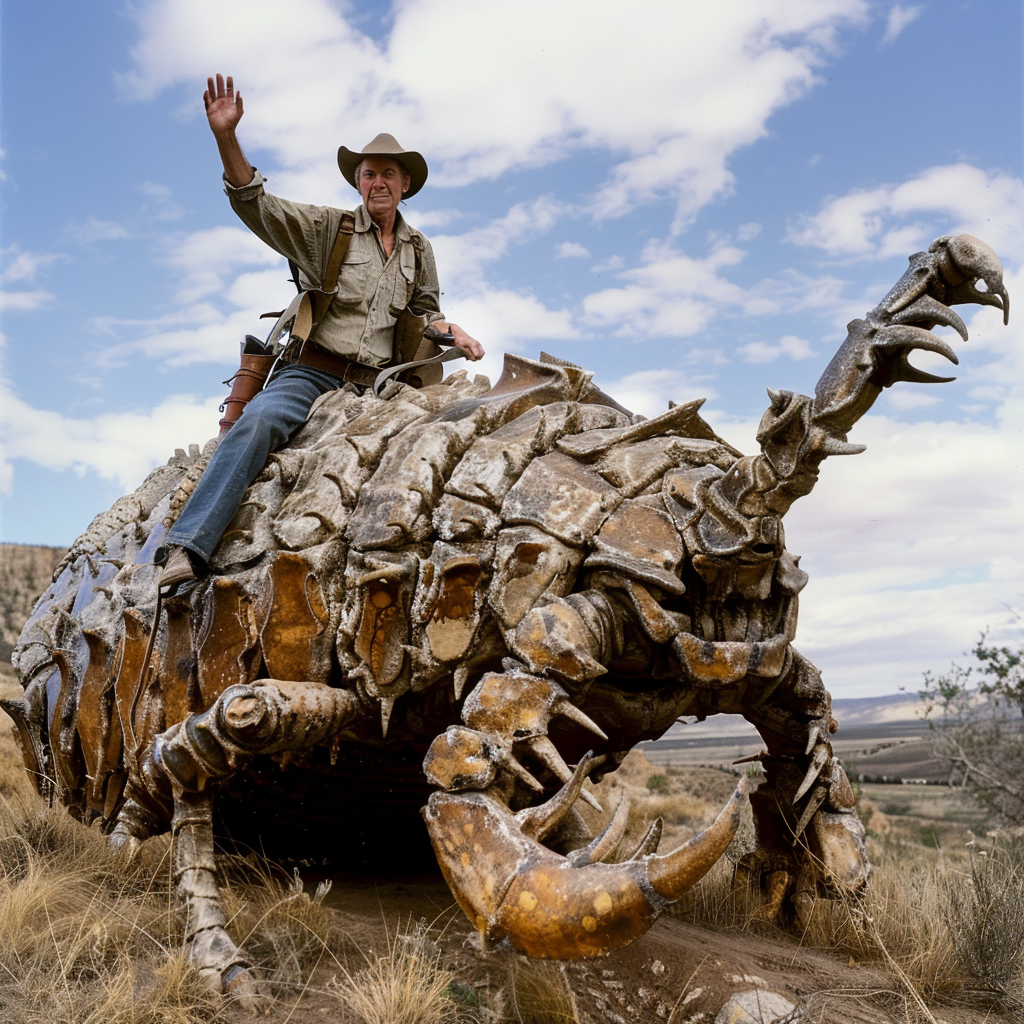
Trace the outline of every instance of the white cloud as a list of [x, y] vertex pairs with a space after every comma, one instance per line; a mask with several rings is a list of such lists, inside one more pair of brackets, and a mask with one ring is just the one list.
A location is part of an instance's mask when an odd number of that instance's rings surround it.
[[693, 373], [670, 369], [658, 369], [632, 373], [610, 382], [599, 380], [595, 381], [604, 391], [629, 410], [649, 418], [666, 412], [669, 401], [680, 404], [700, 398], [714, 399], [718, 394], [706, 384], [707, 378]]
[[219, 397], [202, 401], [190, 395], [171, 396], [154, 408], [141, 411], [102, 414], [92, 418], [73, 418], [54, 411], [34, 408], [14, 394], [5, 383], [0, 382], [0, 429], [3, 433], [0, 448], [0, 489], [9, 494], [13, 475], [12, 461], [22, 458], [54, 471], [72, 470], [79, 474], [92, 471], [105, 478], [116, 480], [127, 490], [135, 487], [149, 470], [167, 458], [185, 439], [200, 444], [217, 432]]
[[180, 303], [193, 303], [205, 297], [223, 293], [228, 279], [242, 267], [287, 267], [284, 259], [246, 228], [226, 226], [218, 226], [193, 232], [180, 241], [163, 261], [182, 275], [176, 298]]
[[[16, 244], [12, 244], [0, 250], [0, 286], [12, 283], [33, 283], [40, 270], [63, 258], [61, 254], [42, 254], [23, 250]], [[52, 293], [42, 290], [9, 290], [3, 287], [0, 291], [0, 312], [32, 312], [55, 298]]]
[[644, 249], [641, 266], [617, 274], [626, 284], [592, 293], [583, 299], [584, 322], [613, 331], [622, 336], [650, 335], [674, 337], [690, 336], [703, 330], [714, 316], [724, 311], [755, 315], [778, 312], [779, 304], [766, 292], [745, 289], [725, 279], [719, 271], [742, 262], [745, 251], [726, 243], [716, 243], [705, 259], [693, 259], [669, 243], [652, 240]]
[[581, 244], [574, 242], [568, 241], [559, 244], [556, 249], [555, 258], [560, 259], [585, 258], [591, 255], [589, 250]]
[[794, 335], [787, 335], [780, 338], [778, 343], [774, 345], [760, 341], [754, 342], [741, 347], [737, 350], [747, 362], [756, 364], [774, 361], [784, 354], [795, 360], [802, 360], [816, 355], [808, 342]]
[[153, 207], [147, 216], [158, 221], [168, 221], [180, 219], [184, 214], [184, 210], [172, 200], [173, 192], [168, 186], [152, 182], [145, 182], [138, 186], [137, 190], [152, 201]]
[[53, 294], [43, 291], [0, 291], [0, 311], [7, 312], [31, 312], [48, 302], [54, 299]]
[[786, 239], [799, 245], [821, 248], [828, 256], [884, 258], [905, 253], [912, 248], [925, 246], [938, 235], [966, 232], [979, 236], [1004, 258], [1024, 258], [1024, 180], [998, 171], [989, 172], [965, 163], [933, 167], [900, 185], [888, 185], [870, 190], [857, 190], [827, 201], [816, 215], [807, 217], [791, 227]]
[[126, 227], [118, 222], [105, 220], [92, 216], [82, 223], [68, 225], [67, 233], [72, 241], [85, 246], [104, 241], [113, 241], [129, 239], [133, 236]]
[[[513, 167], [541, 166], [590, 148], [612, 154], [618, 162], [597, 192], [594, 209], [598, 216], [617, 216], [642, 203], [668, 198], [677, 205], [677, 227], [733, 183], [725, 162], [733, 152], [763, 136], [771, 113], [810, 89], [842, 26], [867, 22], [869, 7], [863, 0], [724, 0], [712, 7], [669, 0], [647, 0], [639, 9], [608, 0], [525, 0], [513, 6], [458, 0], [408, 0], [395, 6], [391, 32], [380, 45], [346, 22], [342, 6], [320, 0], [260, 4], [256, 15], [251, 0], [227, 0], [213, 7], [201, 0], [158, 0], [141, 9], [133, 71], [120, 79], [126, 94], [148, 99], [172, 84], [190, 83], [189, 109], [200, 117], [199, 98], [207, 76], [218, 69], [231, 72], [246, 101], [243, 140], [266, 148], [283, 170], [283, 193], [323, 203], [346, 194], [325, 138], [357, 147], [383, 129], [426, 153], [437, 185], [457, 185], [494, 177]], [[424, 72], [423, 54], [458, 54], [458, 74]], [[658, 29], [645, 32], [643, 46], [623, 47], [640, 22]], [[330, 81], [332, 88], [309, 91], [308, 81]]]
[[0, 260], [4, 264], [0, 274], [0, 283], [6, 284], [13, 282], [33, 282], [39, 270], [63, 258], [61, 254], [46, 254], [24, 251], [15, 243], [0, 250]]
[[923, 10], [923, 6], [905, 6], [897, 4], [891, 8], [887, 19], [885, 32], [881, 40], [882, 45], [893, 44], [906, 27], [916, 20]]

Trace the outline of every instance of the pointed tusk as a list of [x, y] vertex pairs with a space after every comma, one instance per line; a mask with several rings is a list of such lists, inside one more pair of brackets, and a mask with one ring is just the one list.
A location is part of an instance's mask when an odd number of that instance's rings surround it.
[[381, 700], [381, 716], [382, 738], [386, 738], [390, 721], [396, 700], [396, 697], [383, 697]]
[[555, 713], [566, 717], [590, 731], [603, 740], [607, 740], [608, 736], [597, 724], [578, 708], [566, 699], [558, 703], [555, 708]]
[[630, 804], [628, 797], [624, 794], [612, 818], [606, 827], [590, 844], [570, 854], [567, 859], [573, 867], [579, 867], [591, 863], [607, 862], [614, 854], [624, 836], [628, 825]]
[[824, 786], [819, 786], [812, 794], [797, 824], [793, 837], [794, 843], [803, 834], [815, 812], [818, 810], [826, 798], [828, 789]]
[[501, 766], [505, 768], [515, 775], [535, 791], [543, 793], [544, 787], [513, 755], [509, 754], [501, 759]]
[[647, 860], [648, 878], [655, 891], [666, 900], [676, 900], [705, 875], [726, 850], [739, 828], [742, 810], [750, 793], [757, 789], [765, 775], [743, 776], [729, 801], [711, 825], [679, 848], [669, 853], [650, 856]]
[[[545, 736], [539, 736], [526, 741], [526, 745], [549, 770], [565, 784], [573, 778], [573, 773], [549, 738]], [[581, 789], [579, 795], [589, 806], [598, 811], [603, 810], [599, 802], [586, 789]]]
[[830, 756], [828, 749], [822, 745], [815, 753], [810, 765], [800, 786], [794, 795], [792, 800], [794, 804], [804, 796], [813, 784], [829, 760]]
[[814, 725], [810, 730], [807, 744], [805, 750], [805, 756], [809, 756], [816, 746], [821, 735], [820, 727]]
[[917, 349], [938, 353], [956, 365], [960, 362], [954, 349], [946, 342], [924, 329], [908, 325], [896, 325], [884, 328], [877, 334], [876, 345], [889, 349], [905, 349], [909, 351]]
[[653, 821], [639, 844], [624, 860], [629, 861], [638, 861], [651, 854], [656, 853], [662, 837], [663, 829], [663, 819], [659, 817]]
[[595, 767], [604, 761], [604, 756], [596, 757], [589, 751], [581, 760], [568, 782], [549, 800], [538, 806], [522, 810], [515, 815], [516, 821], [523, 833], [532, 839], [540, 841], [555, 827], [572, 807], [579, 795], [587, 775]]

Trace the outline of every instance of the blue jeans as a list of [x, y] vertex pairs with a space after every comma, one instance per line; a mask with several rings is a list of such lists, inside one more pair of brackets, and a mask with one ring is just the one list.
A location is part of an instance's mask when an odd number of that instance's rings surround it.
[[165, 544], [180, 546], [208, 561], [236, 512], [249, 485], [261, 471], [270, 453], [280, 448], [305, 422], [311, 406], [318, 396], [341, 386], [341, 380], [331, 374], [302, 365], [286, 365], [274, 373], [263, 390], [247, 404], [242, 415], [221, 440], [183, 511], [165, 539]]

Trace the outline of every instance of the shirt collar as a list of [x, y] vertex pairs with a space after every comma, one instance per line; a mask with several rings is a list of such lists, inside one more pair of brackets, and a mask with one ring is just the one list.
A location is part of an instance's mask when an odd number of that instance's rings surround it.
[[[370, 231], [373, 226], [373, 222], [364, 204], [360, 204], [355, 213], [355, 231], [362, 233]], [[396, 212], [395, 233], [396, 238], [406, 242], [411, 241], [411, 232], [400, 210]]]

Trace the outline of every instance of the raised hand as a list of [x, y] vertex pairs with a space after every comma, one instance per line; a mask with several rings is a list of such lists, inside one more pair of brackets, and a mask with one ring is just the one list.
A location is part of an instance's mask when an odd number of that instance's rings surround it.
[[235, 95], [232, 76], [228, 76], [226, 82], [221, 74], [216, 74], [216, 84], [213, 78], [208, 78], [208, 85], [203, 98], [209, 125], [215, 136], [233, 133], [244, 112], [241, 93]]

